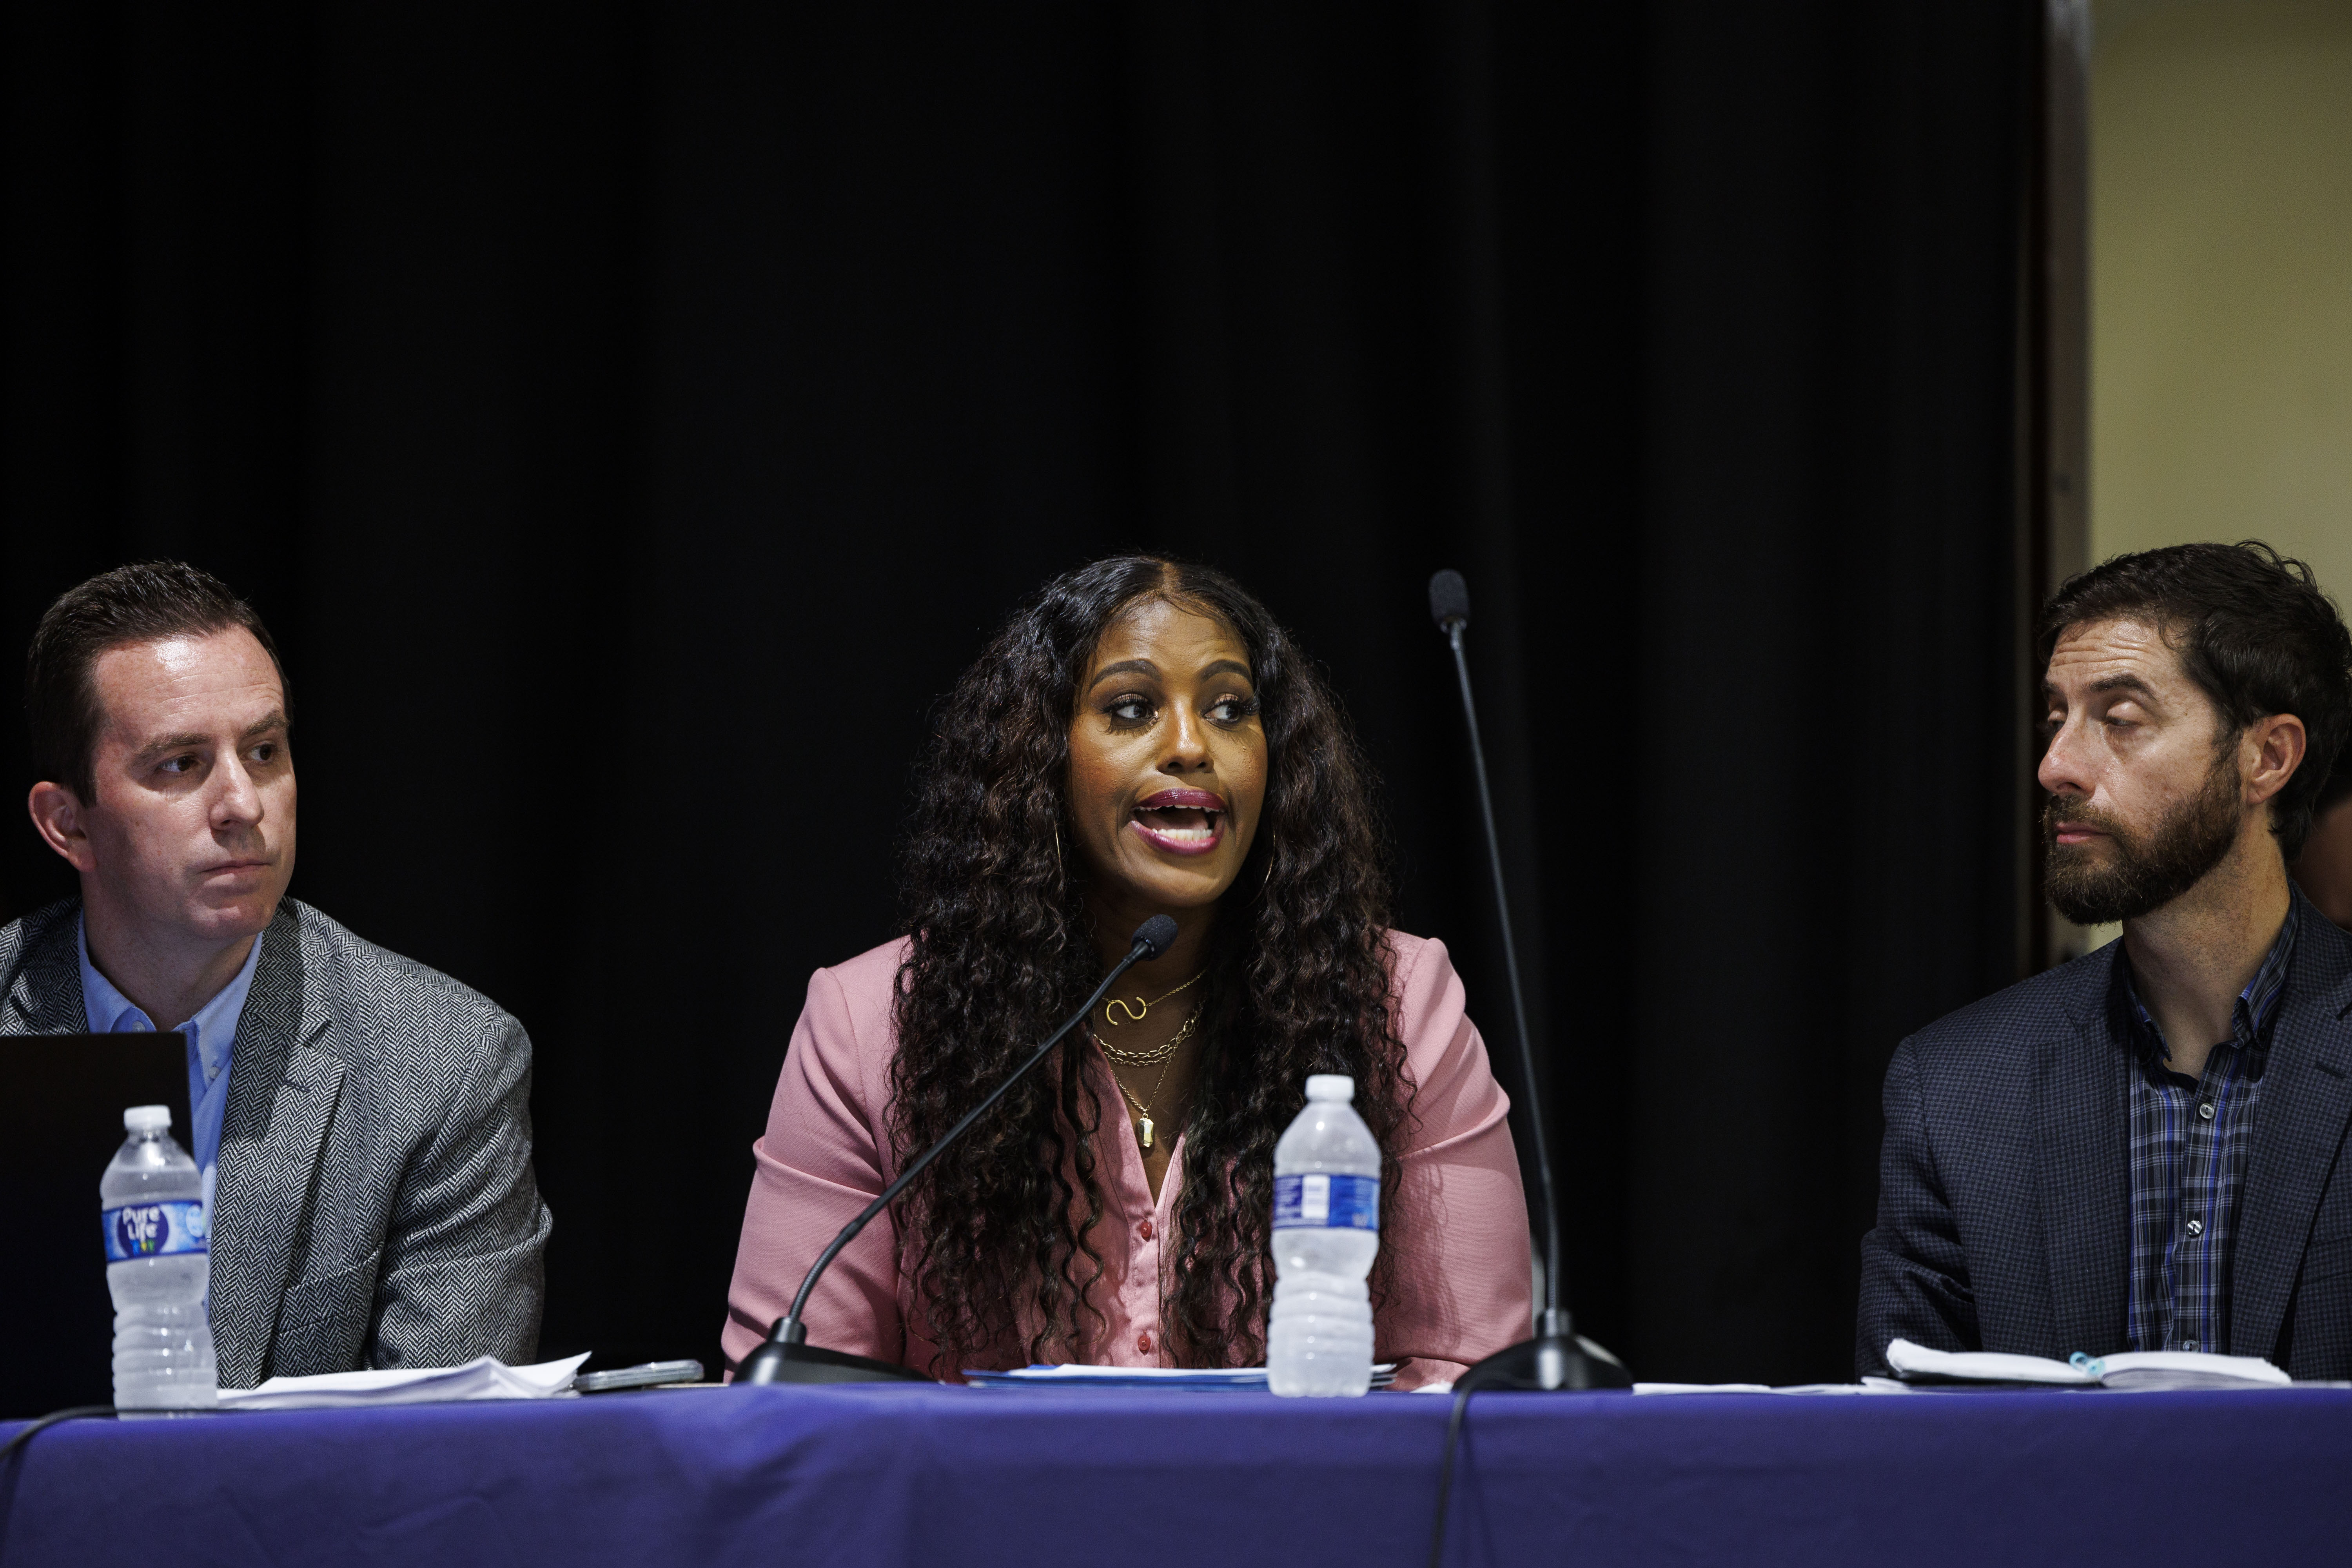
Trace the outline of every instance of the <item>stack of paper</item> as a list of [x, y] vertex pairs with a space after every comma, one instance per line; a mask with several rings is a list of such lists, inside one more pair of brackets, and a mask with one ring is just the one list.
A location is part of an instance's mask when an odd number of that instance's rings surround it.
[[[1266, 1391], [1266, 1368], [1204, 1369], [1039, 1364], [1011, 1371], [965, 1370], [963, 1376], [973, 1385], [994, 1388], [1145, 1388], [1164, 1391]], [[1379, 1363], [1372, 1368], [1371, 1388], [1385, 1388], [1394, 1381], [1395, 1363]]]
[[436, 1402], [547, 1398], [567, 1391], [588, 1352], [566, 1360], [512, 1368], [488, 1355], [456, 1368], [373, 1370], [294, 1377], [274, 1377], [252, 1390], [220, 1390], [218, 1408], [247, 1410], [369, 1406]]
[[2292, 1378], [2265, 1359], [2181, 1352], [2123, 1352], [2095, 1359], [2079, 1352], [2067, 1362], [2013, 1353], [1939, 1352], [1898, 1338], [1888, 1344], [1887, 1363], [1906, 1382], [2033, 1384], [2054, 1386], [2100, 1386], [2129, 1390], [2234, 1389], [2288, 1386]]
[[1908, 1394], [1913, 1391], [1905, 1384], [1893, 1379], [1867, 1377], [1857, 1383], [1770, 1385], [1753, 1384], [1703, 1384], [1635, 1382], [1632, 1391], [1638, 1395], [1739, 1394], [1760, 1394], [1779, 1395], [1826, 1395]]

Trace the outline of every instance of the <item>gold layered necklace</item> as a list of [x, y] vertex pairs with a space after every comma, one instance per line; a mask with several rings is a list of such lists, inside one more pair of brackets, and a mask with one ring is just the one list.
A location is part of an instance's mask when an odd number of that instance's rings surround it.
[[1091, 1036], [1108, 1059], [1121, 1066], [1137, 1067], [1154, 1065], [1168, 1060], [1195, 1030], [1204, 1009], [1204, 1003], [1196, 1006], [1171, 1038], [1159, 1047], [1143, 1050], [1128, 1050], [1111, 1046], [1097, 1035]]
[[1156, 1125], [1150, 1103], [1137, 1095], [1118, 1076], [1117, 1066], [1140, 1067], [1157, 1064], [1161, 1068], [1153, 1086], [1151, 1100], [1157, 1101], [1173, 1055], [1194, 1032], [1206, 1008], [1203, 997], [1168, 1042], [1148, 1050], [1129, 1051], [1110, 1047], [1089, 1028], [1088, 1036], [1114, 1066], [1113, 1078], [1123, 1097], [1137, 1109], [1139, 1118], [1136, 1131], [1140, 1148], [1149, 1152], [1155, 1145]]

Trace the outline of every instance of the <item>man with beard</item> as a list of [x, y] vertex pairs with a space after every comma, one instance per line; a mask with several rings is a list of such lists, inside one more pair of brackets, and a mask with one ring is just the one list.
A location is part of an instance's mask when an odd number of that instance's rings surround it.
[[2305, 567], [2260, 546], [2201, 543], [2120, 557], [2067, 583], [2041, 618], [2048, 746], [2041, 764], [2049, 897], [2070, 920], [2124, 923], [2123, 939], [1940, 1020], [1898, 1045], [1886, 1077], [1879, 1222], [1864, 1240], [1857, 1360], [1864, 1373], [1883, 1369], [1889, 1342], [2052, 1356], [2149, 1349], [2266, 1356], [2299, 1379], [2352, 1379], [2352, 939], [2309, 905], [2287, 875], [2352, 722], [2352, 637]]

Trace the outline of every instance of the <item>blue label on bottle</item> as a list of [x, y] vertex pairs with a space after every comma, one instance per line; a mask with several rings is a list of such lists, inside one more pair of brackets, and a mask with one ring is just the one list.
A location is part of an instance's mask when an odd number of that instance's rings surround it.
[[151, 1257], [208, 1253], [208, 1228], [205, 1205], [199, 1200], [176, 1200], [158, 1203], [131, 1205], [104, 1210], [102, 1216], [106, 1257], [109, 1263]]
[[1275, 1183], [1274, 1228], [1316, 1227], [1378, 1230], [1380, 1180], [1376, 1177], [1334, 1173], [1316, 1173], [1276, 1176]]

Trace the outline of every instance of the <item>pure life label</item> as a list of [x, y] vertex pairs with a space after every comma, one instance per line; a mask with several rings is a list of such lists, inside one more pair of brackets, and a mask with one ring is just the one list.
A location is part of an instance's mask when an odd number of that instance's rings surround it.
[[179, 1254], [204, 1254], [209, 1252], [206, 1216], [203, 1202], [184, 1200], [127, 1205], [103, 1210], [102, 1218], [107, 1262], [110, 1263]]
[[1349, 1228], [1377, 1232], [1380, 1183], [1377, 1177], [1320, 1173], [1276, 1176], [1273, 1226], [1276, 1229], [1305, 1227]]

